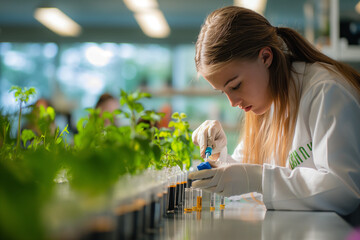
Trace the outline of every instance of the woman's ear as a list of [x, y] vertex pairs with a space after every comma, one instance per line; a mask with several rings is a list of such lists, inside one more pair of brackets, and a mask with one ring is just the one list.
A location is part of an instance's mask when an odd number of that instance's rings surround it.
[[273, 59], [273, 55], [272, 51], [270, 47], [265, 47], [261, 49], [259, 53], [259, 58], [263, 64], [264, 64], [266, 68], [269, 68], [271, 64]]

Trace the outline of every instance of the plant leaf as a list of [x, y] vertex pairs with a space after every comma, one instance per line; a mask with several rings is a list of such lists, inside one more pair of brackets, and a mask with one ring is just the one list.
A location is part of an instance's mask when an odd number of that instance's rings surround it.
[[21, 138], [23, 142], [23, 146], [26, 147], [27, 140], [28, 141], [29, 141], [36, 137], [36, 136], [32, 130], [28, 129], [24, 129], [21, 134]]

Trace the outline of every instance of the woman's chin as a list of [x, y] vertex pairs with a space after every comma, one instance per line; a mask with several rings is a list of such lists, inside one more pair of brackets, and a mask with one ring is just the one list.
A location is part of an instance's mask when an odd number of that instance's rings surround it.
[[259, 109], [259, 108], [252, 107], [251, 112], [252, 112], [256, 115], [263, 115], [269, 111], [270, 109], [270, 107], [263, 108]]

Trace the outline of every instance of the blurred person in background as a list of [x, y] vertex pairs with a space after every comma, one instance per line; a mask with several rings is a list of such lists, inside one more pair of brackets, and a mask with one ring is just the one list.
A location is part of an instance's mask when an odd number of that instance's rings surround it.
[[172, 109], [171, 105], [167, 103], [168, 104], [164, 104], [159, 110], [160, 113], [164, 113], [165, 114], [163, 118], [158, 122], [157, 127], [158, 128], [168, 128], [168, 125], [171, 120], [172, 113]]
[[52, 107], [50, 101], [44, 98], [39, 98], [34, 104], [30, 106], [32, 109], [30, 113], [26, 115], [25, 116], [26, 122], [22, 129], [29, 129], [33, 131], [37, 136], [40, 136], [46, 134], [54, 135], [55, 133], [56, 128], [55, 121], [55, 111]]
[[274, 27], [261, 15], [248, 9], [232, 6], [216, 10], [208, 16], [198, 36], [195, 60], [198, 73], [204, 77], [213, 88], [226, 94], [231, 105], [245, 111], [245, 115], [239, 143], [232, 155], [228, 155], [226, 148], [227, 143], [226, 136], [219, 121], [207, 120], [193, 132], [193, 142], [200, 146], [200, 153], [204, 159], [206, 147], [213, 147], [213, 152], [210, 161], [215, 168], [191, 173], [188, 177], [194, 180], [193, 187], [197, 187], [226, 196], [239, 195], [250, 192], [261, 192], [266, 209], [287, 210], [310, 210], [333, 211], [345, 217], [354, 225], [359, 225], [360, 181], [360, 74], [349, 66], [328, 57], [315, 48], [294, 30], [286, 27]]
[[[103, 93], [99, 98], [95, 106], [96, 109], [100, 109], [100, 116], [102, 116], [103, 112], [107, 111], [107, 112], [111, 113], [116, 110], [120, 108], [119, 100], [110, 94], [108, 93]], [[109, 119], [105, 119], [104, 124], [104, 126], [107, 126], [111, 124], [111, 122]], [[115, 118], [114, 120], [114, 122], [118, 127], [119, 123]]]

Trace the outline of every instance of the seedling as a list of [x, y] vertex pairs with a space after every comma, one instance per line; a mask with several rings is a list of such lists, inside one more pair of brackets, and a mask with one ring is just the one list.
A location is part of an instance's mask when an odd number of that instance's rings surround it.
[[36, 94], [35, 88], [32, 87], [28, 89], [29, 88], [24, 87], [23, 89], [17, 86], [12, 86], [9, 92], [13, 92], [14, 91], [15, 100], [19, 103], [19, 115], [18, 122], [17, 141], [17, 148], [19, 147], [20, 143], [20, 133], [21, 123], [22, 105], [23, 103], [27, 103], [30, 97]]

